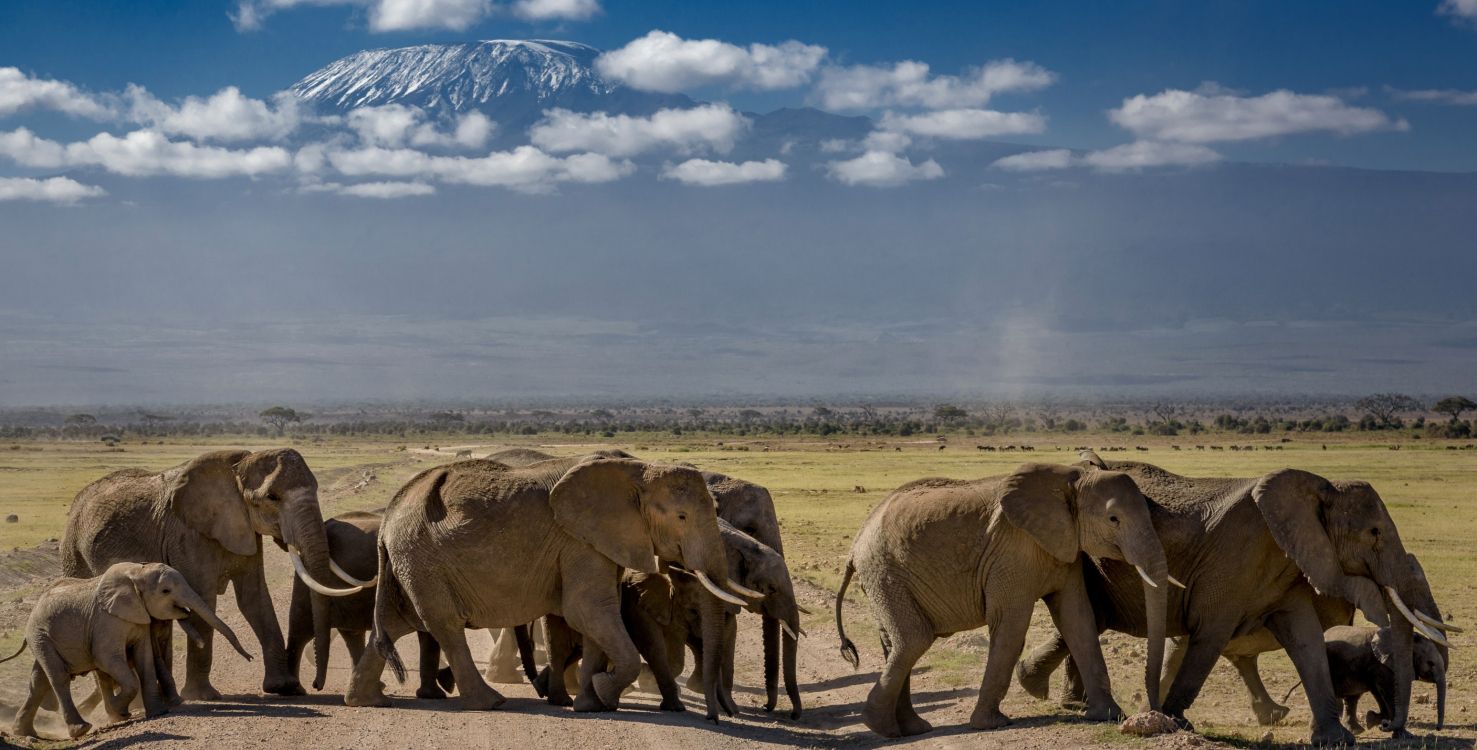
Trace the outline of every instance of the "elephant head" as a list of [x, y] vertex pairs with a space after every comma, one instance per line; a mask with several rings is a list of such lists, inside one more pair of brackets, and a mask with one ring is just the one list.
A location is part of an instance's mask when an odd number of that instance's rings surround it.
[[[258, 452], [220, 451], [202, 455], [166, 475], [166, 504], [169, 510], [189, 527], [237, 555], [257, 554], [260, 536], [267, 536], [288, 552], [298, 577], [312, 590], [315, 658], [326, 662], [330, 632], [327, 596], [348, 596], [375, 584], [350, 578], [330, 559], [319, 502], [317, 480], [300, 454], [293, 449], [277, 449]], [[335, 589], [324, 583], [338, 577], [354, 585]]]
[[1135, 566], [1144, 582], [1148, 651], [1145, 676], [1146, 692], [1152, 709], [1158, 710], [1167, 602], [1167, 585], [1172, 583], [1163, 549], [1153, 524], [1147, 500], [1129, 475], [1082, 465], [1071, 466], [1027, 464], [1008, 477], [1001, 488], [1000, 512], [994, 522], [1004, 521], [1030, 535], [1051, 557], [1064, 564], [1077, 561], [1079, 551], [1094, 558], [1123, 561]]
[[1456, 629], [1442, 623], [1423, 573], [1403, 546], [1399, 534], [1379, 494], [1367, 483], [1355, 481], [1334, 483], [1308, 472], [1288, 469], [1266, 475], [1257, 482], [1252, 495], [1278, 545], [1292, 558], [1317, 592], [1347, 600], [1359, 608], [1370, 621], [1391, 631], [1389, 646], [1397, 682], [1389, 727], [1398, 735], [1403, 734], [1408, 709], [1415, 634], [1419, 634], [1443, 648], [1449, 645], [1441, 631]]
[[[1447, 660], [1442, 648], [1432, 641], [1422, 636], [1414, 639], [1412, 667], [1414, 678], [1437, 685], [1437, 730], [1444, 728], [1444, 721], [1446, 690], [1446, 672]], [[1381, 628], [1372, 639], [1371, 644], [1374, 654], [1382, 664], [1394, 670], [1394, 660], [1392, 631], [1388, 628]]]
[[99, 578], [96, 590], [96, 599], [99, 610], [135, 625], [146, 626], [153, 620], [182, 620], [194, 614], [200, 617], [212, 628], [226, 637], [236, 651], [249, 661], [253, 658], [242, 646], [234, 632], [219, 618], [190, 586], [176, 569], [164, 564], [116, 563]]

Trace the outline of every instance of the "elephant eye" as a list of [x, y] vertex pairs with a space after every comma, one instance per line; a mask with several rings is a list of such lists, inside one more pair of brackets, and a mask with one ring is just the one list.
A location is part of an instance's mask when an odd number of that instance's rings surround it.
[[166, 588], [161, 590], [161, 593], [166, 594], [166, 595], [171, 593], [170, 589]]
[[1370, 534], [1375, 537], [1378, 537], [1380, 534], [1380, 529], [1377, 527], [1370, 529]]
[[1115, 515], [1110, 515], [1108, 520], [1115, 526], [1119, 524], [1119, 518]]
[[680, 512], [676, 515], [679, 521], [687, 521], [687, 514], [684, 512]]

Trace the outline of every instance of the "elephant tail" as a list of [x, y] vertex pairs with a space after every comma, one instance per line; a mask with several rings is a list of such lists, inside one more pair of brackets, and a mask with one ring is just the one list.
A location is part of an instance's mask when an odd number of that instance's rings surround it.
[[23, 639], [19, 647], [16, 652], [4, 658], [0, 658], [0, 664], [14, 659], [20, 656], [27, 648], [27, 644], [24, 639]]
[[1302, 684], [1302, 680], [1300, 678], [1286, 693], [1282, 702], [1285, 706], [1295, 690]]
[[848, 559], [841, 584], [837, 594], [835, 606], [836, 623], [841, 643], [840, 651], [843, 658], [852, 665], [854, 669], [859, 668], [859, 653], [855, 645], [845, 634], [842, 612], [845, 599], [845, 594], [855, 570], [852, 560]]
[[401, 684], [405, 682], [407, 672], [403, 662], [387, 632], [385, 625], [388, 619], [393, 615], [391, 610], [397, 607], [403, 593], [389, 563], [386, 547], [382, 535], [377, 544], [379, 585], [376, 590], [371, 646], [384, 658]]
[[538, 676], [538, 670], [535, 659], [534, 648], [530, 624], [516, 626], [513, 631], [520, 658], [521, 665], [530, 684], [536, 685]]

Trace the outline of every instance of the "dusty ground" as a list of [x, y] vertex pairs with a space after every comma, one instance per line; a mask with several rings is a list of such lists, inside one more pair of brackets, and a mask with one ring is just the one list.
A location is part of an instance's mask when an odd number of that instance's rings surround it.
[[[1234, 672], [1220, 664], [1191, 715], [1210, 738], [1182, 733], [1149, 740], [1126, 738], [1109, 725], [1083, 723], [1050, 702], [1035, 701], [1013, 686], [1004, 709], [1018, 720], [1011, 728], [982, 734], [965, 728], [983, 660], [984, 632], [963, 634], [936, 645], [914, 676], [915, 705], [937, 728], [933, 733], [904, 742], [882, 743], [861, 725], [857, 710], [874, 680], [881, 657], [864, 597], [848, 598], [847, 629], [862, 651], [862, 668], [855, 672], [839, 658], [829, 584], [842, 563], [824, 544], [794, 550], [802, 600], [815, 614], [806, 619], [799, 661], [805, 712], [797, 722], [764, 712], [756, 617], [743, 615], [736, 695], [742, 712], [716, 726], [703, 720], [701, 695], [687, 693], [688, 713], [659, 713], [655, 695], [628, 693], [624, 709], [614, 714], [581, 715], [546, 705], [525, 685], [496, 685], [509, 700], [500, 710], [484, 713], [457, 713], [443, 703], [414, 700], [412, 688], [385, 678], [394, 709], [353, 709], [340, 702], [349, 671], [342, 645], [336, 642], [328, 685], [323, 692], [292, 700], [259, 694], [260, 666], [218, 649], [214, 682], [228, 697], [221, 703], [184, 705], [165, 717], [106, 728], [83, 739], [80, 747], [252, 748], [275, 747], [347, 748], [434, 747], [496, 748], [553, 743], [567, 748], [810, 747], [1006, 747], [1017, 748], [1114, 747], [1177, 748], [1286, 745], [1307, 737], [1307, 709], [1300, 692], [1292, 696], [1293, 715], [1270, 734], [1254, 724]], [[774, 487], [788, 537], [800, 548], [811, 534], [827, 541], [836, 535], [808, 511], [835, 500], [862, 514], [896, 477], [868, 478], [875, 487], [858, 494], [848, 478], [835, 490], [813, 489], [838, 483], [824, 450], [818, 450], [793, 459], [769, 454], [681, 456], [706, 466], [711, 462]], [[330, 468], [319, 469], [325, 516], [353, 508], [380, 506], [404, 478], [443, 456], [417, 447], [401, 452], [370, 451], [357, 458], [338, 454]], [[0, 556], [0, 651], [11, 652], [35, 591], [54, 570], [54, 544], [43, 543]], [[1446, 730], [1439, 742], [1431, 736], [1434, 707], [1414, 705], [1412, 730], [1428, 737], [1414, 746], [1471, 747], [1476, 736], [1468, 686], [1454, 675]], [[1104, 638], [1119, 701], [1130, 712], [1140, 706], [1142, 643], [1110, 634]], [[13, 662], [0, 666], [0, 726], [7, 727], [22, 696], [24, 667]], [[268, 548], [268, 577], [276, 584], [278, 617], [285, 617], [291, 570], [285, 555]], [[1284, 657], [1269, 655], [1263, 660], [1269, 686], [1278, 697], [1296, 680]], [[220, 612], [255, 652], [255, 642], [227, 595]], [[897, 468], [916, 477], [938, 472], [973, 477], [990, 471], [923, 471], [908, 460]], [[1038, 611], [1029, 644], [1044, 639], [1044, 610]], [[38, 728], [54, 737], [64, 737], [59, 724], [49, 717]], [[474, 635], [474, 652], [485, 655], [489, 641], [482, 633]], [[408, 663], [413, 664], [414, 638], [398, 644]], [[890, 452], [862, 458], [870, 464], [895, 458]], [[927, 446], [915, 459], [942, 460]], [[673, 459], [688, 450], [663, 446]], [[72, 743], [40, 742], [37, 747], [67, 746]]]

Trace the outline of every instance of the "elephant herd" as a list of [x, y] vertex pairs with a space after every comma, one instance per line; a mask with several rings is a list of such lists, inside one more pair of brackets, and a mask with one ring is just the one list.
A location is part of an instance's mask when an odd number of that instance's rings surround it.
[[[465, 631], [508, 628], [524, 674], [548, 702], [582, 711], [614, 711], [645, 664], [662, 696], [662, 710], [685, 710], [676, 683], [689, 650], [695, 665], [686, 685], [703, 695], [708, 719], [731, 713], [738, 610], [761, 617], [767, 712], [778, 704], [781, 676], [794, 719], [802, 709], [795, 664], [802, 622], [772, 499], [760, 485], [687, 466], [649, 463], [617, 450], [564, 459], [520, 448], [427, 469], [406, 482], [385, 509], [322, 519], [315, 476], [296, 450], [215, 451], [163, 472], [119, 470], [82, 489], [72, 505], [62, 546], [63, 578], [43, 593], [28, 622], [23, 647], [34, 658], [29, 697], [15, 718], [14, 733], [33, 736], [37, 709], [59, 708], [73, 738], [91, 729], [82, 713], [95, 701], [117, 722], [138, 695], [150, 717], [184, 700], [219, 700], [210, 680], [214, 631], [251, 659], [214, 607], [228, 585], [261, 650], [264, 692], [301, 696], [300, 660], [310, 642], [315, 655], [314, 689], [324, 687], [332, 632], [340, 633], [353, 664], [346, 705], [389, 706], [380, 678], [387, 665], [402, 682], [407, 672], [396, 642], [414, 631], [419, 639], [417, 699], [453, 699], [464, 709], [493, 709], [505, 701], [478, 670]], [[1186, 478], [1140, 462], [1106, 462], [1089, 451], [1074, 465], [1027, 464], [1007, 475], [974, 480], [924, 479], [903, 485], [873, 510], [855, 536], [834, 610], [844, 658], [860, 662], [841, 619], [846, 591], [854, 578], [873, 604], [885, 662], [861, 712], [866, 727], [887, 738], [919, 734], [931, 728], [911, 704], [911, 669], [937, 638], [988, 625], [990, 643], [971, 727], [989, 730], [1009, 723], [1000, 706], [1013, 676], [1028, 693], [1045, 699], [1051, 674], [1065, 662], [1060, 700], [1101, 721], [1121, 719], [1098, 638], [1107, 629], [1145, 638], [1144, 700], [1181, 726], [1218, 657], [1228, 658], [1246, 683], [1259, 721], [1270, 725], [1287, 715], [1259, 680], [1257, 655], [1285, 648], [1308, 696], [1315, 745], [1352, 744], [1360, 695], [1373, 692], [1378, 707], [1362, 720], [1404, 737], [1414, 679], [1438, 684], [1438, 728], [1444, 719], [1449, 632], [1417, 559], [1406, 550], [1381, 498], [1371, 486], [1289, 469], [1248, 479]], [[263, 540], [286, 550], [295, 570], [286, 637], [280, 629], [264, 571]], [[1051, 640], [1026, 653], [1027, 632], [1036, 601], [1044, 601], [1056, 631]], [[183, 688], [174, 683], [172, 626], [178, 622], [188, 637]], [[70, 693], [71, 678], [92, 673], [97, 687], [80, 708]], [[537, 664], [533, 632], [546, 640], [546, 665]], [[1374, 627], [1350, 627], [1357, 609]]]

